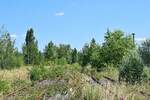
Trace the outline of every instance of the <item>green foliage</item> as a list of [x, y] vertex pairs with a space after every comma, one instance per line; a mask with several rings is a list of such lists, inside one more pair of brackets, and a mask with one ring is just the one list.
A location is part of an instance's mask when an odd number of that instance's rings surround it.
[[115, 64], [113, 65], [118, 66], [121, 62], [123, 58], [129, 51], [130, 50], [134, 48], [136, 46], [133, 44], [133, 40], [131, 36], [124, 36], [124, 32], [123, 32], [119, 30], [117, 30], [113, 32], [111, 32], [108, 30], [105, 36], [105, 42], [104, 42], [102, 47], [103, 49], [102, 48], [104, 55], [104, 59], [105, 63], [110, 64]]
[[7, 32], [2, 32], [0, 35], [0, 68], [3, 69], [10, 69], [16, 67], [20, 67], [22, 63], [22, 59], [17, 50], [14, 46], [14, 42], [11, 38], [9, 33]]
[[150, 39], [146, 39], [148, 40], [143, 41], [140, 47], [139, 48], [140, 53], [142, 58], [145, 65], [150, 66], [150, 59], [149, 61], [150, 57]]
[[44, 56], [42, 52], [40, 51], [39, 50], [37, 61], [39, 61], [35, 64], [42, 65], [44, 64]]
[[144, 82], [148, 82], [150, 85], [150, 68], [148, 67], [144, 67], [144, 71], [143, 74], [142, 79]]
[[55, 61], [53, 60], [57, 58], [57, 47], [53, 44], [52, 40], [51, 43], [50, 41], [46, 47], [45, 46], [44, 53], [44, 57], [46, 62], [49, 61]]
[[113, 32], [111, 32], [108, 30], [105, 36], [105, 40], [102, 46], [96, 43], [95, 39], [93, 38], [89, 44], [85, 44], [85, 45], [80, 53], [79, 57], [80, 63], [83, 66], [87, 66], [88, 64], [92, 65], [93, 68], [96, 68], [97, 71], [101, 71], [109, 65], [113, 64], [115, 66], [113, 67], [118, 67], [118, 66], [121, 62], [123, 58], [129, 51], [130, 50], [132, 50], [135, 46], [133, 42], [133, 40], [131, 36], [124, 36], [124, 33], [121, 31], [117, 30]]
[[90, 62], [90, 58], [89, 49], [89, 45], [87, 44], [85, 44], [79, 56], [81, 58], [79, 58], [81, 66], [83, 66], [83, 67], [89, 64]]
[[69, 63], [70, 65], [71, 61], [71, 46], [70, 45], [60, 44], [57, 50], [58, 58], [59, 59], [64, 58], [62, 59], [66, 59], [67, 63]]
[[143, 70], [144, 66], [142, 61], [137, 51], [135, 50], [133, 51], [132, 51], [125, 57], [124, 58], [120, 67], [119, 74], [119, 79], [120, 81], [124, 81], [128, 83], [135, 84], [133, 83], [140, 82], [142, 80]]
[[78, 58], [78, 54], [77, 56], [78, 53], [76, 48], [74, 48], [71, 53], [71, 62], [72, 64], [77, 62]]
[[105, 76], [109, 77], [115, 80], [118, 80], [118, 73], [119, 75], [118, 69], [112, 66], [107, 67], [106, 69], [102, 69], [104, 70], [100, 72], [94, 72], [96, 78], [98, 79], [102, 79], [104, 75]]
[[25, 42], [22, 49], [23, 49], [24, 61], [25, 64], [33, 64], [34, 65], [39, 64], [40, 60], [39, 62], [39, 58], [38, 43], [36, 39], [35, 41], [34, 32], [32, 28], [28, 30], [26, 35]]
[[48, 77], [51, 79], [55, 79], [63, 77], [65, 75], [65, 71], [68, 70], [63, 66], [54, 66], [49, 68]]
[[10, 84], [6, 81], [0, 80], [0, 93], [3, 92], [3, 93], [8, 91], [10, 88]]
[[36, 66], [32, 67], [32, 69], [30, 71], [30, 78], [32, 81], [43, 80], [47, 78], [48, 76], [48, 68], [47, 68], [43, 66]]
[[34, 66], [30, 71], [30, 79], [33, 81], [41, 80], [50, 79], [55, 79], [63, 76], [65, 72], [65, 67], [59, 66], [55, 66], [48, 68], [50, 67], [38, 66]]
[[71, 69], [71, 70], [81, 72], [82, 67], [77, 63], [75, 63], [69, 66]]
[[92, 60], [92, 55], [94, 51], [95, 51], [97, 46], [96, 42], [94, 38], [92, 38], [91, 42], [89, 44], [85, 44], [84, 47], [83, 47], [81, 52], [80, 55], [81, 64], [83, 67], [89, 64], [93, 63]]
[[60, 65], [66, 65], [67, 63], [67, 62], [66, 58], [58, 58], [60, 59], [55, 59], [55, 64]]
[[92, 54], [91, 58], [91, 62], [92, 68], [94, 68], [98, 71], [102, 71], [105, 67], [106, 69], [106, 64], [104, 60], [104, 56], [105, 56], [104, 52], [105, 52], [103, 48], [99, 45], [98, 44], [95, 48], [95, 49]]

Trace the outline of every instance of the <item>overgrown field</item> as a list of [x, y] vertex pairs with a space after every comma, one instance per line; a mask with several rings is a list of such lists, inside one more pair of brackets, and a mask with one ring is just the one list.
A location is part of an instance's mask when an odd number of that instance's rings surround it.
[[[4, 70], [0, 71], [0, 99], [3, 100], [149, 100], [150, 98], [150, 83], [148, 82], [143, 82], [133, 85], [129, 85], [125, 83], [119, 83], [118, 80], [118, 70], [115, 68], [111, 67], [101, 72], [98, 72], [90, 68], [90, 66], [83, 70], [82, 72], [82, 66], [81, 68], [78, 64], [75, 64], [71, 65], [61, 65], [45, 66], [23, 67], [17, 69], [9, 70]], [[150, 76], [150, 70], [149, 68], [145, 68], [145, 73]]]

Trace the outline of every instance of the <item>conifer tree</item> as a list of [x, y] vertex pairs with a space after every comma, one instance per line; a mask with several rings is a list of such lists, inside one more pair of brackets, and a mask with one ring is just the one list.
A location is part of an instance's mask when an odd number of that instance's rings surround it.
[[23, 46], [24, 63], [27, 64], [37, 64], [38, 62], [38, 53], [39, 55], [38, 50], [38, 43], [34, 36], [34, 32], [32, 28], [30, 28], [27, 32], [24, 45]]

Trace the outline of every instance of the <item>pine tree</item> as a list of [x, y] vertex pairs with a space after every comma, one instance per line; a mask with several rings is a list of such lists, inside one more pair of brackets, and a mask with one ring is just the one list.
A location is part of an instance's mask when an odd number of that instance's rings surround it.
[[37, 64], [38, 62], [38, 43], [36, 39], [35, 41], [34, 32], [32, 28], [30, 28], [27, 32], [24, 45], [23, 46], [24, 63], [27, 64]]

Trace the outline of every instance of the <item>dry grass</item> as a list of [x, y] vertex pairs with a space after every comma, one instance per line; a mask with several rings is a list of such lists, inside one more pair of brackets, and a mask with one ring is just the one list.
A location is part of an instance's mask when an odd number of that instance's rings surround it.
[[0, 70], [0, 80], [4, 80], [11, 81], [11, 82], [15, 80], [28, 80], [29, 79], [28, 70], [30, 67], [22, 67], [18, 69], [6, 70]]

